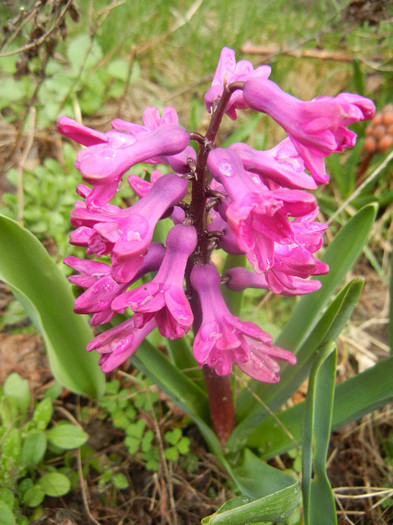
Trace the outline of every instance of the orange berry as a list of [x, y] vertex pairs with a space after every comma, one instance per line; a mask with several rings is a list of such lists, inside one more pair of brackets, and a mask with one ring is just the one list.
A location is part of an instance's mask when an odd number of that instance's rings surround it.
[[393, 123], [391, 124], [387, 127], [387, 131], [386, 129], [388, 135], [392, 135], [393, 137]]
[[383, 153], [384, 153], [392, 146], [393, 142], [393, 137], [390, 135], [386, 135], [381, 139], [379, 140], [377, 146], [379, 151]]
[[373, 132], [373, 136], [378, 140], [382, 138], [386, 133], [386, 129], [384, 125], [382, 124], [378, 124], [380, 125], [375, 126]]
[[382, 114], [380, 113], [376, 113], [376, 114], [372, 120], [371, 119], [371, 124], [374, 126], [376, 126], [382, 123]]
[[388, 125], [393, 124], [393, 109], [392, 111], [386, 112], [385, 111], [382, 117], [382, 121], [385, 126], [390, 126]]
[[367, 136], [364, 142], [364, 150], [368, 151], [369, 152], [373, 152], [376, 150], [377, 146], [377, 142], [375, 138], [371, 136]]
[[370, 123], [365, 130], [365, 135], [368, 136], [372, 135], [373, 133], [373, 127]]

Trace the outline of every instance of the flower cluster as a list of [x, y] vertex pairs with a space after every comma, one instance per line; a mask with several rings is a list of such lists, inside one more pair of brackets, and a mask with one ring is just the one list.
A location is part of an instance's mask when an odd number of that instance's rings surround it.
[[[274, 346], [270, 336], [254, 323], [243, 321], [230, 313], [221, 293], [221, 285], [237, 292], [252, 286], [284, 295], [305, 294], [319, 289], [320, 281], [308, 279], [328, 272], [328, 267], [313, 255], [320, 248], [326, 225], [317, 221], [319, 211], [316, 199], [309, 191], [328, 181], [323, 158], [354, 145], [356, 136], [346, 126], [372, 117], [375, 112], [373, 102], [360, 96], [344, 93], [334, 97], [319, 97], [309, 101], [302, 101], [282, 91], [270, 78], [270, 66], [254, 67], [247, 61], [236, 62], [233, 49], [223, 48], [211, 87], [205, 95], [206, 106], [212, 120], [205, 135], [189, 132], [179, 125], [175, 108], [165, 107], [161, 116], [155, 107], [145, 109], [142, 125], [114, 119], [111, 130], [104, 133], [86, 127], [67, 117], [58, 120], [59, 132], [86, 146], [78, 155], [75, 164], [86, 184], [77, 186], [78, 200], [71, 214], [71, 224], [75, 227], [70, 242], [86, 249], [89, 261], [67, 256], [65, 263], [78, 272], [69, 279], [86, 290], [75, 301], [76, 313], [92, 314], [91, 323], [95, 325], [109, 324], [114, 316], [131, 311], [132, 317], [102, 332], [89, 343], [87, 349], [99, 352], [102, 371], [111, 371], [133, 354], [146, 336], [156, 328], [167, 339], [179, 338], [194, 328], [193, 352], [198, 365], [211, 367], [219, 375], [229, 375], [234, 364], [256, 380], [273, 383], [279, 380], [277, 359], [295, 365], [296, 357], [288, 351]], [[236, 111], [246, 108], [269, 114], [286, 132], [288, 137], [272, 149], [260, 152], [243, 143], [234, 144], [225, 149], [216, 147], [215, 140], [224, 113], [236, 120]], [[148, 181], [129, 173], [127, 180], [136, 195], [136, 202], [127, 208], [110, 204], [124, 177], [138, 163], [166, 166], [165, 174], [154, 168]], [[250, 268], [232, 267], [222, 277], [210, 258], [217, 247], [233, 255], [246, 254]], [[157, 222], [168, 217], [173, 223], [164, 245], [152, 241]], [[196, 141], [198, 153], [190, 145], [190, 141]], [[104, 255], [106, 262], [97, 261]]]

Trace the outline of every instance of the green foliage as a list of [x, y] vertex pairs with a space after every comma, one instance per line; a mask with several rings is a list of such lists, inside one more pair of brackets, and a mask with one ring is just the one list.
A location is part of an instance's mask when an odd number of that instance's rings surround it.
[[[150, 426], [151, 417], [157, 418], [160, 410], [158, 392], [151, 381], [145, 378], [139, 372], [132, 383], [122, 385], [118, 379], [107, 382], [106, 387], [106, 393], [100, 401], [100, 406], [112, 419], [114, 427], [124, 431], [124, 442], [130, 454], [137, 457], [144, 462], [147, 470], [158, 471], [160, 463], [160, 443], [157, 441], [158, 437]], [[169, 430], [164, 434], [164, 441], [160, 435], [161, 444], [165, 441], [167, 445], [164, 449], [165, 458], [170, 461], [178, 461], [180, 457], [186, 458], [190, 451], [190, 441], [188, 437], [184, 436], [181, 429], [177, 427], [173, 431]]]
[[14, 372], [6, 380], [0, 391], [0, 501], [1, 523], [21, 525], [27, 524], [26, 512], [34, 508], [39, 510], [46, 496], [57, 497], [67, 494], [71, 488], [70, 481], [65, 473], [53, 466], [51, 444], [55, 445], [57, 453], [63, 453], [67, 450], [79, 448], [86, 443], [89, 436], [78, 427], [66, 421], [51, 423], [53, 411], [53, 401], [49, 396], [38, 402], [32, 400], [27, 381]]
[[[23, 176], [23, 186], [24, 202], [22, 219], [25, 227], [37, 236], [41, 241], [50, 240], [54, 241], [56, 246], [56, 255], [61, 261], [64, 256], [71, 254], [77, 255], [77, 251], [69, 245], [68, 239], [70, 228], [69, 215], [75, 201], [75, 188], [79, 181], [76, 170], [72, 167], [75, 159], [75, 152], [69, 144], [64, 144], [63, 148], [64, 166], [52, 158], [47, 158], [42, 165], [37, 165], [31, 170], [25, 170]], [[20, 205], [17, 194], [13, 192], [4, 192], [1, 197], [3, 204], [0, 208], [0, 212], [13, 219], [17, 219]], [[7, 179], [16, 187], [18, 183], [18, 177], [17, 170], [12, 168], [7, 173]]]

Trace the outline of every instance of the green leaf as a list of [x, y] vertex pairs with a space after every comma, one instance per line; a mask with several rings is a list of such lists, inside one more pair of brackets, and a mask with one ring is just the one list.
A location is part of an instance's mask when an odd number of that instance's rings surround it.
[[11, 373], [7, 378], [4, 384], [4, 394], [9, 397], [13, 397], [17, 402], [17, 406], [22, 413], [26, 413], [30, 405], [31, 400], [31, 396], [29, 388], [28, 381], [22, 378], [19, 374], [15, 373]]
[[190, 447], [190, 439], [187, 437], [182, 437], [182, 438], [177, 444], [177, 449], [178, 449], [180, 453], [184, 455], [189, 453]]
[[71, 41], [69, 43], [67, 47], [67, 58], [73, 67], [73, 71], [77, 73], [82, 66], [87, 69], [92, 68], [102, 57], [102, 51], [97, 41], [92, 39], [86, 34], [80, 34]]
[[59, 497], [64, 495], [68, 493], [71, 487], [70, 481], [64, 474], [57, 472], [53, 472], [46, 474], [40, 478], [37, 484], [42, 490], [46, 495], [54, 497]]
[[0, 399], [0, 417], [2, 424], [2, 426], [6, 428], [11, 426], [14, 423], [18, 416], [18, 405], [16, 399], [12, 397], [8, 399], [4, 397]]
[[146, 426], [146, 424], [144, 420], [141, 419], [136, 422], [128, 425], [126, 429], [126, 434], [133, 437], [140, 439], [142, 438], [143, 433]]
[[10, 509], [12, 509], [15, 501], [15, 497], [13, 492], [10, 489], [6, 488], [0, 488], [0, 502], [2, 502], [6, 504]]
[[148, 430], [144, 435], [142, 441], [141, 448], [143, 452], [147, 452], [151, 449], [153, 440], [154, 439], [154, 435], [152, 430]]
[[164, 450], [166, 451], [164, 452], [166, 459], [170, 460], [171, 461], [177, 461], [179, 457], [179, 453], [176, 447], [170, 447]]
[[4, 281], [23, 305], [45, 342], [52, 372], [58, 381], [72, 391], [96, 398], [102, 395], [104, 388], [104, 376], [98, 366], [98, 354], [85, 352], [86, 345], [93, 336], [92, 332], [85, 318], [74, 314], [73, 309], [74, 299], [69, 285], [64, 275], [51, 258], [38, 240], [27, 230], [23, 228], [16, 222], [0, 214], [0, 279]]
[[24, 504], [30, 507], [36, 507], [40, 505], [44, 499], [45, 495], [45, 493], [40, 486], [33, 486], [26, 490], [23, 495], [23, 500]]
[[34, 425], [40, 430], [45, 430], [51, 420], [53, 412], [53, 404], [51, 398], [45, 398], [38, 403], [35, 409], [32, 417], [32, 421]]
[[303, 459], [302, 480], [302, 487], [305, 525], [312, 525], [316, 523], [323, 525], [333, 525], [337, 523], [336, 507], [332, 490], [326, 473], [326, 461], [330, 437], [335, 382], [337, 351], [334, 343], [325, 345], [318, 353], [310, 375], [305, 407], [302, 446]]
[[139, 449], [139, 447], [141, 443], [141, 439], [131, 436], [127, 436], [124, 440], [125, 445], [128, 447], [128, 450], [130, 454], [135, 454]]
[[14, 462], [18, 461], [21, 450], [21, 434], [20, 430], [16, 428], [12, 428], [5, 436], [1, 445], [1, 452], [2, 450], [1, 458], [5, 458], [10, 460]]
[[12, 511], [8, 506], [7, 504], [2, 501], [0, 501], [0, 511], [1, 521], [2, 525], [17, 525], [17, 524]]
[[240, 462], [233, 471], [232, 475], [244, 495], [233, 499], [226, 503], [214, 514], [201, 520], [203, 525], [243, 525], [247, 523], [256, 523], [262, 521], [282, 522], [291, 514], [298, 504], [300, 491], [298, 482], [291, 476], [270, 466], [263, 462], [248, 449], [245, 449]]
[[115, 487], [120, 490], [124, 490], [124, 489], [128, 488], [129, 484], [127, 479], [125, 475], [121, 473], [115, 473], [112, 478], [112, 482]]
[[181, 438], [182, 436], [182, 431], [179, 429], [181, 428], [176, 428], [172, 431], [167, 431], [165, 434], [165, 438], [168, 443], [172, 445], [176, 445]]
[[62, 424], [57, 424], [47, 432], [47, 439], [54, 445], [62, 449], [68, 450], [78, 448], [85, 444], [88, 438], [88, 434], [81, 429], [74, 425], [70, 423], [66, 423]]
[[46, 436], [42, 430], [35, 429], [28, 432], [24, 439], [22, 447], [21, 456], [24, 462], [31, 465], [38, 465], [42, 460], [45, 454], [47, 443]]

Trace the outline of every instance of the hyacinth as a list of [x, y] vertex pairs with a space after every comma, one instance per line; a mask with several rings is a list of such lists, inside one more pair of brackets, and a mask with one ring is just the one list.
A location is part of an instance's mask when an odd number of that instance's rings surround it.
[[[84, 290], [75, 301], [75, 312], [92, 315], [92, 325], [116, 324], [96, 336], [88, 345], [87, 350], [99, 352], [102, 371], [109, 372], [127, 360], [155, 328], [169, 340], [183, 337], [194, 328], [193, 352], [198, 366], [211, 368], [219, 376], [228, 376], [234, 365], [256, 380], [271, 383], [279, 381], [279, 360], [294, 366], [296, 358], [291, 352], [275, 346], [270, 336], [260, 327], [231, 314], [221, 293], [221, 284], [236, 292], [252, 287], [287, 296], [310, 293], [320, 289], [320, 281], [309, 278], [327, 273], [329, 268], [316, 257], [326, 225], [317, 221], [319, 210], [312, 190], [329, 179], [324, 166], [324, 157], [354, 145], [356, 136], [346, 126], [373, 117], [375, 107], [369, 99], [348, 93], [302, 101], [282, 91], [269, 77], [271, 68], [265, 65], [255, 69], [247, 60], [236, 62], [234, 50], [223, 48], [211, 86], [205, 96], [205, 104], [212, 117], [206, 135], [188, 131], [180, 125], [174, 107], [164, 107], [161, 116], [157, 108], [148, 107], [143, 114], [143, 124], [114, 119], [110, 131], [95, 131], [65, 116], [58, 119], [59, 132], [86, 147], [77, 156], [75, 165], [85, 182], [77, 187], [79, 197], [71, 214], [71, 244], [85, 248], [88, 260], [68, 256], [64, 262], [77, 272], [69, 279]], [[215, 139], [224, 114], [235, 120], [238, 111], [247, 108], [266, 113], [284, 129], [288, 137], [265, 152], [237, 142], [226, 149], [216, 146]], [[232, 255], [246, 255], [249, 267], [234, 266], [222, 276], [211, 260], [217, 247]], [[135, 194], [134, 203], [120, 206], [111, 203], [125, 177]], [[162, 219], [170, 228], [164, 243], [156, 242], [153, 235]], [[132, 168], [140, 164], [154, 167], [148, 177], [137, 176]]]

